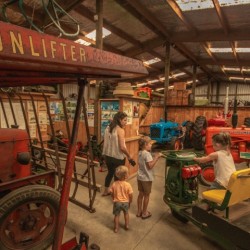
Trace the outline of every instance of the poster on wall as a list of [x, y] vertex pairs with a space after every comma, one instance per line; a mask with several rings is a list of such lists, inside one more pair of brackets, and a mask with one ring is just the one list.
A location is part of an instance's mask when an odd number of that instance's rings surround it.
[[88, 124], [90, 127], [94, 127], [94, 103], [88, 103], [87, 106], [87, 114]]
[[139, 118], [139, 102], [133, 102], [133, 117], [137, 118], [138, 116]]
[[128, 100], [124, 100], [123, 105], [123, 110], [127, 115], [128, 116], [127, 119], [127, 124], [132, 124], [133, 110], [133, 102]]
[[50, 113], [52, 116], [52, 120], [55, 121], [61, 121], [65, 120], [63, 108], [63, 106], [61, 102], [52, 101], [54, 102], [50, 102]]
[[113, 119], [114, 115], [118, 112], [120, 107], [119, 102], [120, 101], [102, 101], [101, 104], [101, 123], [100, 121], [101, 129], [101, 136], [105, 135], [104, 134], [105, 128], [109, 125], [111, 120]]

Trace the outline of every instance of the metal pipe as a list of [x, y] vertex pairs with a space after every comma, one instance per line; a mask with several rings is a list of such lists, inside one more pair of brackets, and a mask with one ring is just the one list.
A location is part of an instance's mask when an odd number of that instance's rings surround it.
[[49, 104], [47, 96], [46, 96], [43, 91], [43, 94], [42, 92], [45, 101], [47, 113], [49, 120], [51, 130], [53, 141], [53, 146], [55, 150], [56, 162], [56, 167], [58, 174], [58, 191], [61, 191], [62, 185], [62, 174], [60, 162], [59, 155], [58, 150], [59, 152], [58, 145], [58, 144], [55, 133], [54, 128], [53, 122], [51, 117], [50, 112]]
[[170, 67], [170, 43], [168, 42], [166, 42], [165, 47], [166, 45], [165, 52], [165, 73], [164, 90], [164, 120], [167, 121], [167, 107], [166, 102], [167, 104], [167, 99], [169, 83]]
[[13, 118], [15, 126], [18, 126], [15, 114], [12, 102], [10, 97], [8, 93], [7, 94], [8, 98], [10, 107], [11, 109], [11, 111]]
[[0, 98], [0, 102], [2, 107], [3, 113], [5, 120], [7, 128], [9, 128], [9, 125], [7, 117], [5, 108], [1, 97]]
[[72, 135], [70, 141], [65, 171], [65, 176], [63, 184], [62, 192], [61, 193], [59, 213], [58, 215], [56, 228], [55, 233], [55, 237], [53, 246], [53, 250], [60, 250], [60, 249], [62, 242], [63, 234], [67, 216], [67, 209], [68, 205], [70, 188], [71, 184], [73, 170], [76, 152], [76, 146], [78, 130], [79, 128], [80, 118], [82, 106], [84, 99], [84, 86], [86, 85], [87, 81], [84, 79], [78, 79], [79, 89], [78, 93], [78, 97], [75, 116], [72, 131]]
[[224, 118], [226, 119], [227, 118], [228, 110], [228, 102], [229, 102], [228, 98], [229, 92], [229, 88], [227, 85], [226, 90], [226, 94], [224, 108]]

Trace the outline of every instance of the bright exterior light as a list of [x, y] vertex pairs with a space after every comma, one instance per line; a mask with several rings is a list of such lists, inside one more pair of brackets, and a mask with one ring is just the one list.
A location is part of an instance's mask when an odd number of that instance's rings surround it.
[[147, 65], [150, 65], [160, 61], [162, 60], [160, 59], [156, 57], [156, 58], [148, 60], [149, 61], [144, 61], [143, 63]]
[[86, 41], [82, 39], [79, 39], [74, 42], [81, 44], [82, 45], [88, 46], [92, 44], [91, 43]]
[[209, 48], [209, 50], [213, 53], [232, 53], [232, 51], [233, 53], [232, 48]]
[[[86, 36], [86, 37], [95, 41], [96, 41], [96, 30], [94, 30], [91, 32], [84, 36]], [[103, 37], [102, 35], [103, 39], [104, 38], [111, 34], [112, 33], [108, 30], [104, 28], [102, 28]]]
[[218, 0], [221, 7], [230, 6], [241, 5], [245, 4], [249, 4], [250, 2], [250, 0]]
[[213, 8], [214, 6], [212, 0], [176, 0], [177, 5], [178, 4], [182, 11], [186, 11], [197, 10]]
[[[213, 1], [211, 0], [176, 0], [177, 5], [178, 4], [182, 11], [189, 11], [196, 10], [209, 9], [214, 8]], [[250, 0], [218, 0], [219, 3], [221, 7], [233, 6], [238, 5], [249, 4], [250, 2]]]

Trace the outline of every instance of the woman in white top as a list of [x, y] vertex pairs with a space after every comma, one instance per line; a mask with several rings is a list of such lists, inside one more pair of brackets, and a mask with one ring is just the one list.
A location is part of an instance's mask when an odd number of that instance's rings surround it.
[[225, 133], [218, 133], [220, 134], [215, 134], [212, 138], [213, 147], [215, 151], [207, 156], [199, 158], [194, 158], [194, 160], [200, 163], [205, 163], [211, 161], [213, 161], [215, 176], [215, 180], [211, 185], [210, 189], [226, 189], [228, 185], [229, 180], [232, 173], [236, 171], [236, 170], [233, 158], [230, 151], [231, 142], [231, 138], [229, 134]]
[[110, 195], [109, 191], [109, 187], [111, 182], [113, 178], [113, 176], [116, 181], [117, 179], [115, 173], [117, 167], [123, 165], [125, 165], [125, 158], [126, 156], [130, 162], [132, 160], [128, 151], [126, 147], [125, 138], [125, 134], [124, 127], [126, 126], [127, 122], [127, 114], [124, 112], [120, 112], [120, 111], [115, 114], [111, 123], [105, 130], [104, 135], [104, 139], [103, 154], [105, 157], [106, 164], [108, 169], [108, 171], [107, 175], [105, 179], [105, 189], [103, 195], [104, 196]]

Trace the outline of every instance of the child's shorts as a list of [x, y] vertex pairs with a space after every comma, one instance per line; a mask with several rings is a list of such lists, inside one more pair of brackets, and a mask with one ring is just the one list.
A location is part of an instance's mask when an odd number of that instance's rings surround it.
[[114, 202], [113, 207], [113, 214], [115, 215], [119, 215], [121, 211], [125, 211], [123, 212], [127, 213], [129, 209], [129, 203], [127, 202]]
[[150, 194], [151, 192], [152, 185], [152, 181], [143, 181], [137, 180], [138, 184], [138, 191], [139, 191], [145, 194]]

